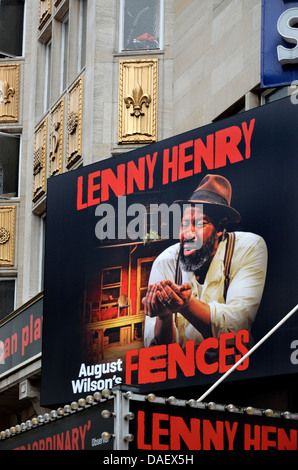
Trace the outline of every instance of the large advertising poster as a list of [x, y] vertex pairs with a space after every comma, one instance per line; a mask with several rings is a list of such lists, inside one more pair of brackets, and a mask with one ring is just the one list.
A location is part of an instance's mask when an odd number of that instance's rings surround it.
[[43, 297], [39, 295], [20, 309], [15, 316], [14, 316], [0, 327], [0, 379], [2, 380], [5, 376], [15, 370], [27, 361], [37, 357], [41, 354], [43, 309]]
[[62, 408], [62, 414], [53, 411], [49, 414], [41, 415], [42, 420], [37, 423], [31, 423], [30, 428], [18, 430], [18, 427], [12, 427], [10, 436], [0, 441], [0, 450], [50, 451], [71, 451], [94, 450], [109, 451], [113, 449], [113, 440], [106, 439], [106, 435], [102, 436], [104, 430], [107, 435], [114, 433], [114, 424], [112, 419], [108, 420], [103, 417], [102, 413], [112, 413], [114, 408], [113, 400], [104, 400], [77, 410], [66, 411]]
[[[65, 403], [96, 391], [124, 384], [148, 391], [212, 384], [234, 364], [297, 304], [297, 248], [297, 185], [298, 107], [288, 98], [229, 118], [49, 179], [47, 191], [47, 219], [41, 401], [43, 406]], [[297, 319], [294, 315], [232, 373], [232, 380], [297, 372]]]
[[[208, 409], [203, 406], [199, 407], [166, 404], [135, 401], [131, 400], [131, 409], [134, 414], [135, 418], [130, 421], [130, 434], [134, 437], [128, 446], [132, 450], [143, 450], [142, 457], [138, 462], [147, 462], [147, 464], [156, 464], [160, 463], [171, 464], [195, 463], [201, 451], [208, 451], [208, 455], [211, 451], [228, 451], [230, 457], [234, 452], [265, 451], [274, 452], [281, 451], [298, 450], [297, 430], [298, 426], [298, 419], [285, 419], [276, 413], [268, 417], [258, 410], [249, 407], [244, 410], [235, 410], [227, 412], [228, 407], [217, 405], [217, 409]], [[193, 455], [187, 453], [188, 449], [198, 451]], [[173, 451], [183, 452], [177, 454]], [[172, 451], [171, 455], [166, 453]]]

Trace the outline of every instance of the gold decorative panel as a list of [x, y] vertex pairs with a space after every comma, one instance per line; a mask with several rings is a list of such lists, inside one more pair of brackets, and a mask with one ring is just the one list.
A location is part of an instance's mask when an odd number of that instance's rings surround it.
[[158, 85], [158, 59], [142, 59], [138, 60], [119, 60], [119, 86], [118, 109], [118, 143], [150, 143], [157, 140], [157, 107]]
[[67, 139], [67, 149], [66, 166], [68, 169], [81, 157], [82, 149], [82, 118], [83, 96], [83, 77], [79, 77], [81, 78], [72, 86], [68, 92], [68, 112], [66, 125]]
[[51, 16], [51, 1], [53, 0], [39, 0], [39, 24], [38, 28], [41, 30], [47, 21]]
[[37, 202], [40, 197], [45, 194], [46, 190], [46, 163], [47, 141], [47, 119], [45, 119], [38, 127], [35, 132], [34, 141], [34, 152], [33, 175], [33, 203]]
[[14, 206], [0, 206], [0, 266], [14, 266], [15, 236], [15, 229], [16, 207]]
[[20, 64], [1, 64], [0, 67], [0, 123], [7, 122], [17, 122], [19, 119], [19, 90], [20, 68]]
[[64, 98], [54, 108], [51, 113], [50, 124], [49, 147], [49, 176], [53, 176], [62, 172], [63, 158], [63, 139], [64, 105]]

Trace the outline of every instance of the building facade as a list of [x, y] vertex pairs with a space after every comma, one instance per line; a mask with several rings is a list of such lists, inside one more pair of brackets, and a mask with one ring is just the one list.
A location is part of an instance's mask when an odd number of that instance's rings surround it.
[[[47, 179], [72, 170], [205, 125], [289, 94], [288, 86], [262, 91], [260, 83], [261, 45], [261, 0], [107, 0], [12, 0], [0, 2], [1, 31], [6, 33], [0, 41], [0, 328], [4, 328], [38, 304], [42, 310], [44, 244], [47, 203]], [[39, 405], [39, 389], [42, 360], [41, 347], [28, 358], [17, 361], [0, 375], [0, 429], [5, 429], [44, 411]], [[23, 324], [17, 325], [24, 344], [40, 340], [40, 324], [29, 325], [28, 333]], [[14, 343], [14, 330], [2, 341], [2, 358], [4, 362], [17, 353]], [[278, 398], [286, 400], [286, 388]]]

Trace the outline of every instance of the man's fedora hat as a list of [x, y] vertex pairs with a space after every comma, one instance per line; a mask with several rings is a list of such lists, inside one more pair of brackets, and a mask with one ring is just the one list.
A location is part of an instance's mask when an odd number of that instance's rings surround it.
[[189, 200], [185, 200], [175, 201], [180, 203], [203, 204], [217, 210], [223, 218], [227, 218], [228, 222], [239, 222], [241, 218], [240, 214], [235, 209], [231, 207], [232, 188], [230, 182], [225, 178], [219, 175], [211, 175], [209, 174], [204, 177], [199, 185], [192, 195]]

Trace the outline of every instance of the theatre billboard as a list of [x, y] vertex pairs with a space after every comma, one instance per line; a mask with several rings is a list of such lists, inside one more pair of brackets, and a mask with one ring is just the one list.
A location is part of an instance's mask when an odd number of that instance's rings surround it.
[[[41, 400], [43, 406], [68, 402], [96, 391], [121, 385], [138, 386], [141, 391], [169, 389], [188, 386], [213, 384], [297, 304], [296, 286], [297, 188], [298, 107], [288, 98], [120, 155], [50, 178], [47, 185], [47, 218]], [[297, 372], [297, 320], [295, 314], [231, 374], [233, 380]], [[199, 247], [191, 245], [186, 235], [192, 195], [196, 206], [196, 233], [205, 233], [204, 242], [214, 237], [212, 249], [202, 266], [209, 269], [189, 267], [188, 260]], [[182, 242], [188, 241], [182, 256], [182, 281], [175, 278], [174, 259], [180, 248], [180, 228], [183, 216]], [[231, 257], [228, 287], [225, 293], [224, 269], [229, 263], [225, 257], [226, 247], [234, 231], [237, 239]], [[211, 323], [201, 319], [205, 307]], [[198, 321], [191, 315], [199, 307]], [[148, 298], [148, 284], [154, 284], [155, 290], [150, 289]]]

